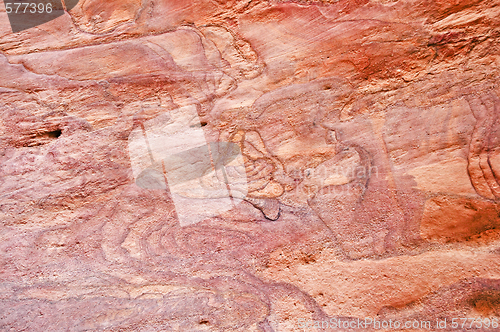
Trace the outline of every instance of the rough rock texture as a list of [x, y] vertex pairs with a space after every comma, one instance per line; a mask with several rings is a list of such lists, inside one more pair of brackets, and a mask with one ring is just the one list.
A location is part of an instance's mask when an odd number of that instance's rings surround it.
[[[337, 1], [163, 0], [82, 0], [70, 12], [41, 26], [13, 34], [3, 5], [0, 12], [0, 331], [302, 331], [298, 319], [322, 321], [333, 319], [440, 320], [456, 318], [500, 318], [500, 64], [500, 2], [496, 0], [341, 0]], [[180, 168], [195, 165], [205, 178], [188, 179], [212, 188], [201, 194], [183, 180], [177, 190], [161, 161], [144, 166], [162, 149], [146, 145], [158, 133], [182, 122], [185, 133], [202, 132], [210, 148], [223, 141], [238, 149], [224, 166], [182, 161]], [[180, 222], [178, 208], [192, 209], [199, 201], [217, 212], [187, 223]], [[232, 183], [224, 170], [233, 162], [234, 170], [243, 169], [244, 183]], [[136, 143], [145, 147], [137, 158]], [[232, 206], [217, 200], [230, 198]], [[370, 331], [372, 326], [351, 330]], [[314, 331], [343, 329], [310, 328]]]

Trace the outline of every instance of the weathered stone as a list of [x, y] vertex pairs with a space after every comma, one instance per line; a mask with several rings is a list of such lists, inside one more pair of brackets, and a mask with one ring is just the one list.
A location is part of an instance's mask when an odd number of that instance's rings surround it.
[[62, 331], [303, 331], [300, 322], [309, 322], [311, 330], [323, 331], [320, 321], [365, 319], [433, 321], [456, 318], [499, 318], [500, 240], [500, 91], [498, 83], [500, 59], [500, 6], [494, 1], [362, 0], [272, 1], [93, 0], [68, 3], [63, 15], [40, 26], [12, 34], [5, 8], [0, 7], [0, 331]]

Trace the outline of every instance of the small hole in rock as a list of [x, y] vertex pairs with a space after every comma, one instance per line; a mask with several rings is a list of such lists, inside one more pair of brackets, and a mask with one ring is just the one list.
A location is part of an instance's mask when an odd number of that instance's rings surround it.
[[57, 130], [49, 132], [46, 133], [46, 136], [52, 138], [57, 138], [61, 136], [62, 132], [60, 129]]
[[201, 126], [203, 127], [207, 125], [207, 122], [201, 122]]

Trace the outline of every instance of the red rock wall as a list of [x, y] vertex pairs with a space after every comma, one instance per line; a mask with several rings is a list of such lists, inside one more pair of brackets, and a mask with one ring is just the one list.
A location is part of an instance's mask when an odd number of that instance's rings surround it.
[[[51, 22], [13, 34], [3, 5], [0, 11], [0, 331], [302, 331], [307, 321], [311, 331], [373, 331], [375, 325], [335, 328], [331, 320], [431, 321], [431, 328], [414, 327], [413, 331], [438, 330], [436, 322], [446, 319], [449, 330], [453, 319], [470, 318], [500, 320], [500, 104], [499, 67], [500, 6], [498, 1], [354, 0], [326, 1], [252, 1], [82, 0], [69, 12]], [[187, 151], [187, 143], [165, 138], [181, 121], [192, 139], [201, 132], [211, 149], [224, 141], [236, 152], [221, 169], [244, 170], [242, 184], [208, 161], [203, 177], [189, 177], [191, 169], [204, 170], [198, 149], [182, 160], [179, 174], [168, 169], [175, 143]], [[495, 331], [492, 324], [474, 330]], [[165, 154], [163, 163], [149, 161]]]

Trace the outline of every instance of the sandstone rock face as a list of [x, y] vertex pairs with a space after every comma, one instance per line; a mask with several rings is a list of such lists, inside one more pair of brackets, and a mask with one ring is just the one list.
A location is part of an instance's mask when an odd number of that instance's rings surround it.
[[[4, 8], [0, 5], [0, 331], [234, 331], [377, 331], [376, 325], [358, 326], [357, 320], [431, 322], [431, 328], [411, 326], [414, 331], [439, 329], [436, 322], [457, 319], [471, 318], [490, 323], [475, 330], [494, 331], [500, 322], [500, 87], [498, 83], [500, 59], [500, 7], [498, 1], [356, 0], [281, 1], [155, 0], [82, 1], [53, 21], [13, 34]], [[357, 324], [337, 326], [338, 320]]]

